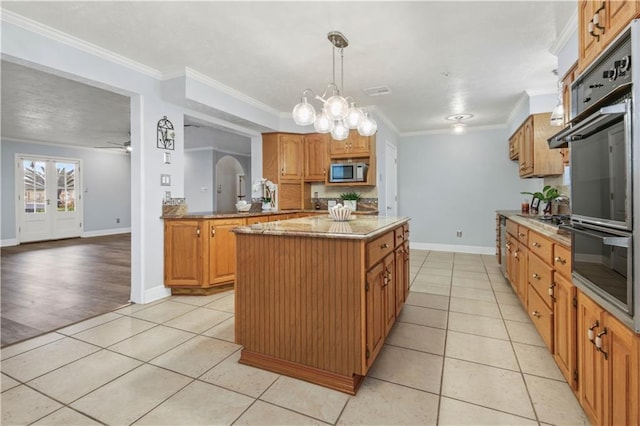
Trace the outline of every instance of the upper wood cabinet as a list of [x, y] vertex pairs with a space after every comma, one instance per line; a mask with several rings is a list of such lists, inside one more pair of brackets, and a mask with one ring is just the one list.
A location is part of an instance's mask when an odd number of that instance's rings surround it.
[[281, 210], [300, 209], [304, 208], [304, 185], [303, 181], [304, 173], [304, 135], [283, 133], [265, 133], [263, 137], [263, 177], [278, 185], [277, 191], [278, 207]]
[[518, 160], [519, 158], [520, 141], [522, 136], [522, 131], [519, 129], [509, 140], [509, 158], [512, 160]]
[[327, 175], [329, 163], [329, 157], [328, 155], [330, 134], [323, 134], [316, 133], [304, 135], [304, 182], [325, 182]]
[[[577, 75], [577, 71], [578, 63], [576, 62], [569, 70], [562, 80], [562, 101], [564, 114], [563, 121], [564, 126], [570, 121], [571, 117], [570, 117], [572, 105], [571, 100], [571, 85], [575, 80]], [[563, 165], [568, 165], [570, 161], [569, 154], [569, 148], [561, 148], [560, 150], [563, 160]]]
[[368, 137], [359, 135], [359, 133], [355, 130], [351, 130], [348, 139], [344, 141], [337, 141], [330, 138], [330, 156], [334, 158], [344, 158], [363, 157], [367, 157], [371, 155], [372, 144], [372, 140], [375, 136]]
[[546, 140], [558, 131], [550, 125], [550, 113], [532, 114], [527, 118], [514, 134], [519, 140], [519, 171], [520, 177], [526, 178], [531, 177], [540, 177], [554, 175], [561, 175], [563, 172], [563, 157], [559, 149], [550, 149]]
[[578, 72], [583, 72], [605, 48], [632, 20], [640, 15], [640, 2], [636, 0], [580, 0], [578, 6], [578, 16], [579, 20], [578, 35], [579, 51], [578, 60]]

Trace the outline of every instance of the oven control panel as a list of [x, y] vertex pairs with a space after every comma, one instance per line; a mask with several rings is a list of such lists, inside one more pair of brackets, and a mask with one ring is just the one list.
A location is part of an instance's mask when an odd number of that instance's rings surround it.
[[615, 90], [623, 86], [630, 86], [631, 80], [632, 55], [631, 46], [631, 38], [628, 36], [620, 39], [607, 54], [603, 56], [585, 73], [576, 81], [572, 87], [572, 118], [573, 118], [597, 103]]

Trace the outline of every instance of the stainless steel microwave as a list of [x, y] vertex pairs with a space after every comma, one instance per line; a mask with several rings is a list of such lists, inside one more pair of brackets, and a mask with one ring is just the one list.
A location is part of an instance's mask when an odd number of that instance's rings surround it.
[[365, 182], [367, 179], [368, 164], [361, 162], [356, 163], [332, 163], [330, 166], [329, 182], [337, 183], [342, 182]]

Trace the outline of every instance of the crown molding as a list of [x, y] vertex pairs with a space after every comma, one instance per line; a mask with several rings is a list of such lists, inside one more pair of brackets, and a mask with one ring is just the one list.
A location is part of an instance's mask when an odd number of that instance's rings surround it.
[[4, 22], [14, 25], [84, 52], [125, 67], [140, 73], [156, 79], [161, 79], [162, 75], [160, 71], [98, 46], [50, 27], [38, 22], [6, 10], [2, 9], [0, 19]]
[[560, 52], [564, 47], [573, 34], [577, 32], [578, 24], [578, 12], [577, 7], [576, 9], [554, 42], [549, 48], [549, 50], [553, 55], [558, 56]]
[[[185, 67], [184, 74], [187, 77], [192, 78], [197, 81], [222, 92], [232, 97], [257, 108], [261, 110], [279, 117], [281, 112], [272, 107], [265, 104], [245, 94], [222, 83], [214, 79], [188, 67]], [[174, 72], [172, 78], [175, 78]]]
[[32, 144], [50, 146], [59, 148], [70, 149], [96, 151], [100, 151], [108, 154], [129, 155], [122, 149], [116, 149], [119, 148], [115, 145], [113, 149], [103, 149], [95, 147], [52, 142], [8, 137], [2, 137], [2, 143], [8, 142], [9, 143], [13, 143]]
[[245, 157], [251, 157], [251, 154], [237, 152], [229, 150], [225, 150], [212, 146], [208, 147], [188, 148], [183, 149], [185, 153], [192, 152], [212, 151], [219, 152], [224, 154], [228, 154], [240, 156]]

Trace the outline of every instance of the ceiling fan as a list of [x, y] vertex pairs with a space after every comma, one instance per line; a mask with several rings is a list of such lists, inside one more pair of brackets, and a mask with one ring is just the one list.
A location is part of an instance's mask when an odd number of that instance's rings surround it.
[[115, 146], [102, 146], [96, 147], [94, 148], [103, 149], [121, 149], [125, 151], [128, 154], [132, 151], [131, 142], [130, 140], [123, 143], [107, 142], [107, 143]]

